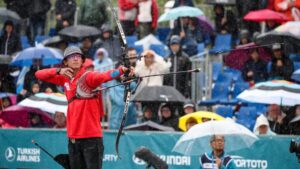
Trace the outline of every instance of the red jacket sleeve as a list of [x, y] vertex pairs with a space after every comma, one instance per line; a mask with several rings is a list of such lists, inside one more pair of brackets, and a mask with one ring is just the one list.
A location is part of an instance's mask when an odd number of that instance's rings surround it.
[[95, 88], [101, 85], [101, 84], [109, 81], [120, 77], [123, 73], [122, 68], [118, 68], [120, 69], [110, 70], [102, 73], [96, 72], [92, 72], [88, 73], [86, 77], [86, 81], [87, 85], [91, 87], [91, 88]]
[[118, 0], [119, 7], [123, 10], [129, 10], [136, 7], [137, 4], [133, 3], [128, 0]]
[[48, 68], [50, 69], [45, 69], [37, 71], [35, 74], [36, 78], [43, 81], [55, 84], [56, 85], [58, 85], [63, 86], [67, 79], [67, 78], [61, 75], [57, 75], [56, 72], [56, 68]]
[[158, 17], [159, 13], [157, 4], [156, 0], [152, 0], [152, 12], [151, 10], [152, 14], [152, 22], [151, 27], [154, 29], [158, 28], [157, 27]]

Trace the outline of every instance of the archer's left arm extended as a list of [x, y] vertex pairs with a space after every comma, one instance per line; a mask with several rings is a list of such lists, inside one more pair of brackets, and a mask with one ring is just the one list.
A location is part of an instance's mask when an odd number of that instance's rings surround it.
[[120, 67], [120, 68], [100, 73], [98, 72], [91, 72], [87, 74], [86, 79], [87, 84], [91, 87], [95, 88], [102, 84], [103, 83], [119, 78], [120, 76], [124, 74], [122, 67]]

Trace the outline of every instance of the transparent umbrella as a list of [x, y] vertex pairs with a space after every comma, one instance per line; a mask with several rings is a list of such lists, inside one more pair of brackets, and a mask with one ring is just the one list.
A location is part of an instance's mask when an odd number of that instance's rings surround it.
[[209, 147], [210, 142], [210, 138], [214, 135], [225, 135], [225, 151], [230, 152], [242, 149], [251, 147], [251, 145], [259, 138], [245, 127], [241, 125], [236, 123], [230, 119], [220, 121], [211, 121], [195, 125], [186, 132], [179, 140], [174, 147], [173, 151], [186, 155], [200, 155], [206, 152], [210, 152], [211, 150], [210, 145]]

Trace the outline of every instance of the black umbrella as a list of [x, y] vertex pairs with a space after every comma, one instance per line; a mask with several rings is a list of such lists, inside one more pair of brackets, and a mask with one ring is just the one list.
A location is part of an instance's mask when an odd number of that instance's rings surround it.
[[0, 20], [3, 21], [10, 20], [14, 22], [15, 23], [19, 22], [21, 19], [19, 15], [15, 12], [11, 10], [9, 10], [5, 8], [0, 8]]
[[300, 38], [290, 33], [286, 32], [280, 32], [272, 31], [260, 35], [256, 37], [255, 42], [256, 44], [261, 45], [269, 45], [270, 47], [275, 43], [279, 43], [283, 45], [285, 53], [289, 54], [292, 53], [300, 53]]
[[70, 169], [71, 168], [69, 162], [69, 155], [67, 154], [60, 154], [56, 156], [55, 157], [51, 154], [44, 148], [37, 143], [33, 140], [32, 139], [32, 143], [38, 147], [43, 151], [55, 161], [62, 166], [62, 167], [66, 169]]
[[125, 127], [124, 130], [135, 130], [152, 131], [170, 131], [168, 132], [176, 131], [171, 127], [164, 126], [154, 122], [150, 121], [146, 121], [146, 122], [140, 124], [136, 124]]
[[148, 86], [146, 87], [145, 87], [138, 93], [134, 96], [133, 96], [132, 100], [136, 102], [159, 102], [178, 103], [182, 103], [186, 101], [185, 97], [177, 90], [173, 87], [169, 86]]
[[205, 0], [206, 5], [207, 4], [211, 4], [215, 5], [216, 4], [231, 5], [235, 5], [236, 4], [236, 0]]
[[42, 42], [43, 45], [46, 46], [51, 47], [55, 47], [60, 43], [65, 42], [65, 40], [60, 36], [54, 36], [52, 37], [47, 39], [43, 41]]
[[82, 39], [86, 37], [93, 37], [98, 36], [102, 33], [97, 28], [90, 26], [80, 25], [77, 25], [73, 26], [67, 27], [61, 30], [58, 34], [64, 37], [64, 38], [77, 39]]

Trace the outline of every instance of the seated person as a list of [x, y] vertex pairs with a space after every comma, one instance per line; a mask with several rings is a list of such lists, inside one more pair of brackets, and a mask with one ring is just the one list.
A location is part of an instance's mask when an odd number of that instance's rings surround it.
[[44, 123], [42, 118], [41, 115], [37, 114], [34, 112], [33, 112], [29, 114], [31, 115], [29, 117], [30, 123], [30, 127], [33, 128], [43, 128], [47, 127]]
[[54, 115], [54, 121], [55, 123], [54, 128], [66, 128], [66, 117], [64, 112], [62, 112], [56, 111]]
[[242, 70], [242, 75], [244, 80], [254, 84], [255, 83], [259, 82], [264, 81], [267, 79], [267, 67], [266, 63], [262, 60], [261, 61], [257, 48], [250, 50], [250, 58], [245, 64]]
[[256, 120], [255, 126], [253, 132], [255, 133], [253, 134], [260, 135], [276, 135], [270, 128], [270, 126], [268, 120], [264, 115], [260, 115]]
[[192, 127], [197, 124], [198, 124], [197, 120], [193, 117], [189, 117], [191, 118], [187, 119], [186, 124], [187, 131]]
[[162, 118], [160, 124], [166, 126], [171, 127], [178, 131], [179, 130], [178, 125], [178, 119], [175, 115], [171, 108], [171, 105], [167, 104], [163, 104], [160, 109], [161, 114]]
[[153, 108], [149, 106], [145, 106], [143, 109], [143, 115], [142, 122], [151, 121], [156, 122], [156, 118], [154, 112], [153, 113]]
[[190, 101], [189, 101], [185, 103], [183, 107], [184, 113], [184, 115], [189, 114], [195, 112], [196, 112], [195, 105]]
[[20, 92], [21, 93], [17, 95], [17, 102], [19, 102], [25, 99], [26, 98], [31, 96], [40, 92], [40, 86], [39, 82], [35, 81], [36, 82], [32, 82], [31, 85], [31, 91], [26, 91], [28, 90], [24, 89]]
[[298, 135], [300, 135], [300, 105], [297, 105], [293, 107], [294, 111], [292, 113], [293, 118], [290, 120], [288, 125], [290, 132], [289, 134]]
[[281, 44], [277, 43], [276, 43], [272, 45], [273, 55], [271, 68], [271, 71], [269, 75], [269, 79], [274, 80], [272, 79], [281, 80], [290, 80], [291, 78], [291, 76], [294, 71], [294, 66], [292, 61], [283, 53]]

